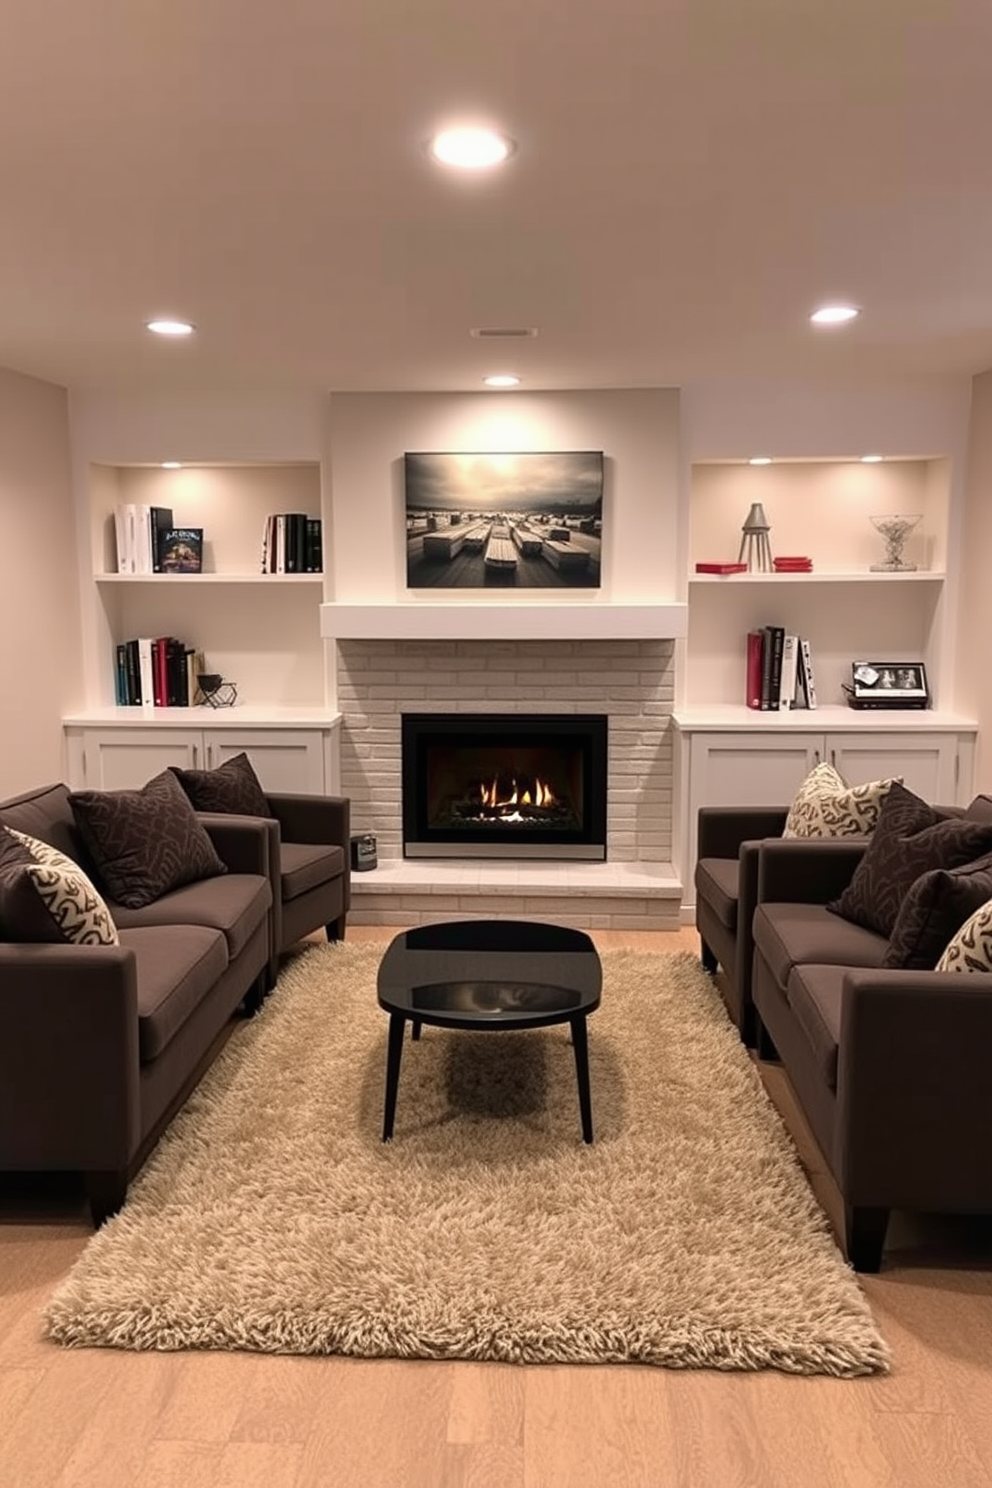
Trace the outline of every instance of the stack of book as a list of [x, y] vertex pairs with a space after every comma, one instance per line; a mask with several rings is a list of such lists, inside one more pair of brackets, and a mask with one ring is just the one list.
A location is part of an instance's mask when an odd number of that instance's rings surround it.
[[784, 627], [772, 625], [748, 632], [746, 654], [746, 703], [749, 708], [764, 711], [786, 710], [792, 708], [814, 709], [817, 705], [809, 640], [785, 632]]
[[173, 528], [173, 514], [171, 509], [157, 506], [121, 503], [115, 507], [115, 529], [117, 564], [117, 572], [125, 574], [149, 574], [161, 571], [160, 547], [162, 534]]
[[322, 520], [303, 513], [274, 513], [267, 518], [263, 538], [261, 571], [266, 574], [322, 573]]
[[773, 558], [773, 570], [780, 573], [803, 572], [811, 572], [813, 567], [811, 558], [807, 556], [782, 556]]
[[142, 638], [121, 642], [116, 646], [115, 697], [117, 705], [155, 707], [190, 706], [200, 700], [196, 678], [206, 670], [203, 653], [174, 637]]

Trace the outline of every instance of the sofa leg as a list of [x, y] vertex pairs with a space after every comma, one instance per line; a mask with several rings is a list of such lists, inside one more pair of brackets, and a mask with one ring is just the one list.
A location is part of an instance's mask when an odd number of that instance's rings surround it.
[[268, 981], [269, 973], [267, 967], [256, 979], [249, 990], [245, 995], [242, 1002], [242, 1007], [246, 1017], [254, 1016], [259, 1011], [263, 1004], [268, 990]]
[[777, 1049], [761, 1018], [755, 1010], [754, 1015], [755, 1032], [757, 1053], [760, 1059], [769, 1062], [779, 1062], [779, 1055]]
[[845, 1244], [848, 1261], [857, 1272], [877, 1273], [880, 1269], [890, 1209], [867, 1206], [853, 1206], [845, 1204]]
[[342, 914], [336, 921], [331, 922], [326, 925], [326, 935], [329, 942], [344, 940], [346, 927], [346, 914]]
[[700, 936], [700, 957], [702, 965], [705, 971], [711, 975], [715, 974], [718, 968], [718, 959], [705, 941]]
[[741, 1039], [746, 1048], [751, 1049], [757, 1048], [758, 1040], [757, 1017], [753, 1005], [749, 1004], [741, 1009], [739, 1028]]
[[85, 1173], [85, 1183], [86, 1193], [94, 1228], [98, 1229], [102, 1224], [122, 1207], [126, 1198], [128, 1182], [128, 1173], [126, 1168], [115, 1170], [92, 1170]]

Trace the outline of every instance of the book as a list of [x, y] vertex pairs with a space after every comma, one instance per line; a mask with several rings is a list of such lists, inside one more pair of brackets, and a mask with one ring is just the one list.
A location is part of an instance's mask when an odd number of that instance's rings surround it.
[[764, 633], [760, 630], [753, 630], [747, 633], [746, 642], [746, 706], [758, 710], [761, 706], [762, 660]]
[[791, 634], [785, 634], [783, 640], [778, 705], [780, 710], [791, 710], [795, 705], [797, 678], [798, 637]]
[[321, 573], [323, 569], [322, 536], [322, 524], [321, 519], [308, 517], [306, 521], [306, 554], [305, 571], [312, 573]]
[[798, 653], [798, 670], [801, 689], [805, 707], [809, 709], [815, 709], [817, 705], [813, 667], [809, 641], [805, 638], [800, 638]]
[[728, 575], [747, 571], [747, 564], [742, 562], [696, 562], [695, 571], [702, 574], [709, 574]]
[[150, 572], [162, 572], [162, 547], [165, 534], [173, 528], [173, 513], [171, 508], [151, 506], [147, 508], [151, 563]]
[[154, 687], [153, 638], [137, 638], [139, 673], [140, 699], [141, 705], [151, 708], [154, 703]]
[[781, 675], [784, 628], [779, 626], [766, 626], [765, 631], [765, 649], [768, 657], [763, 657], [762, 690], [761, 709], [766, 710], [777, 711], [779, 707], [779, 691]]
[[160, 551], [161, 573], [202, 573], [203, 528], [189, 528], [169, 528], [162, 535]]
[[123, 503], [119, 503], [115, 506], [114, 521], [116, 552], [116, 572], [121, 573], [134, 573], [133, 519], [131, 507]]

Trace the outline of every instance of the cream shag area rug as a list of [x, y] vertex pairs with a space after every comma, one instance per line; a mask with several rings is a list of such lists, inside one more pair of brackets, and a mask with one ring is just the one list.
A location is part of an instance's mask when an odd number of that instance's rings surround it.
[[605, 952], [602, 1005], [588, 1020], [595, 1144], [581, 1141], [573, 1056], [566, 1026], [526, 1032], [475, 1033], [424, 1027], [420, 1043], [405, 1041], [394, 1141], [380, 1142], [388, 1018], [375, 1001], [379, 947], [349, 944], [308, 946], [287, 965], [261, 1014], [237, 1031], [135, 1181], [125, 1208], [96, 1234], [45, 1310], [48, 1335], [63, 1344], [570, 1363], [622, 1362], [847, 1376], [887, 1370], [889, 1357], [853, 1272], [848, 1268], [811, 1193], [784, 1128], [705, 974], [690, 953]]

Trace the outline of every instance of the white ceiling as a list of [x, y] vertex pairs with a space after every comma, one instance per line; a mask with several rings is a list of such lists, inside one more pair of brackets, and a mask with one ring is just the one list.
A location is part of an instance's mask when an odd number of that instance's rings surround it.
[[[0, 365], [73, 386], [477, 390], [486, 371], [518, 370], [529, 389], [671, 385], [733, 376], [967, 374], [992, 367], [992, 5], [983, 0], [436, 0], [5, 0], [0, 10]], [[421, 144], [434, 126], [466, 115], [503, 126], [520, 144], [514, 159], [484, 179], [448, 174], [427, 159]], [[849, 329], [812, 332], [806, 316], [818, 302], [844, 298], [864, 306], [862, 319]], [[156, 313], [188, 317], [200, 328], [194, 341], [162, 344], [141, 328]], [[537, 326], [536, 340], [499, 346], [470, 338], [470, 327]]]

